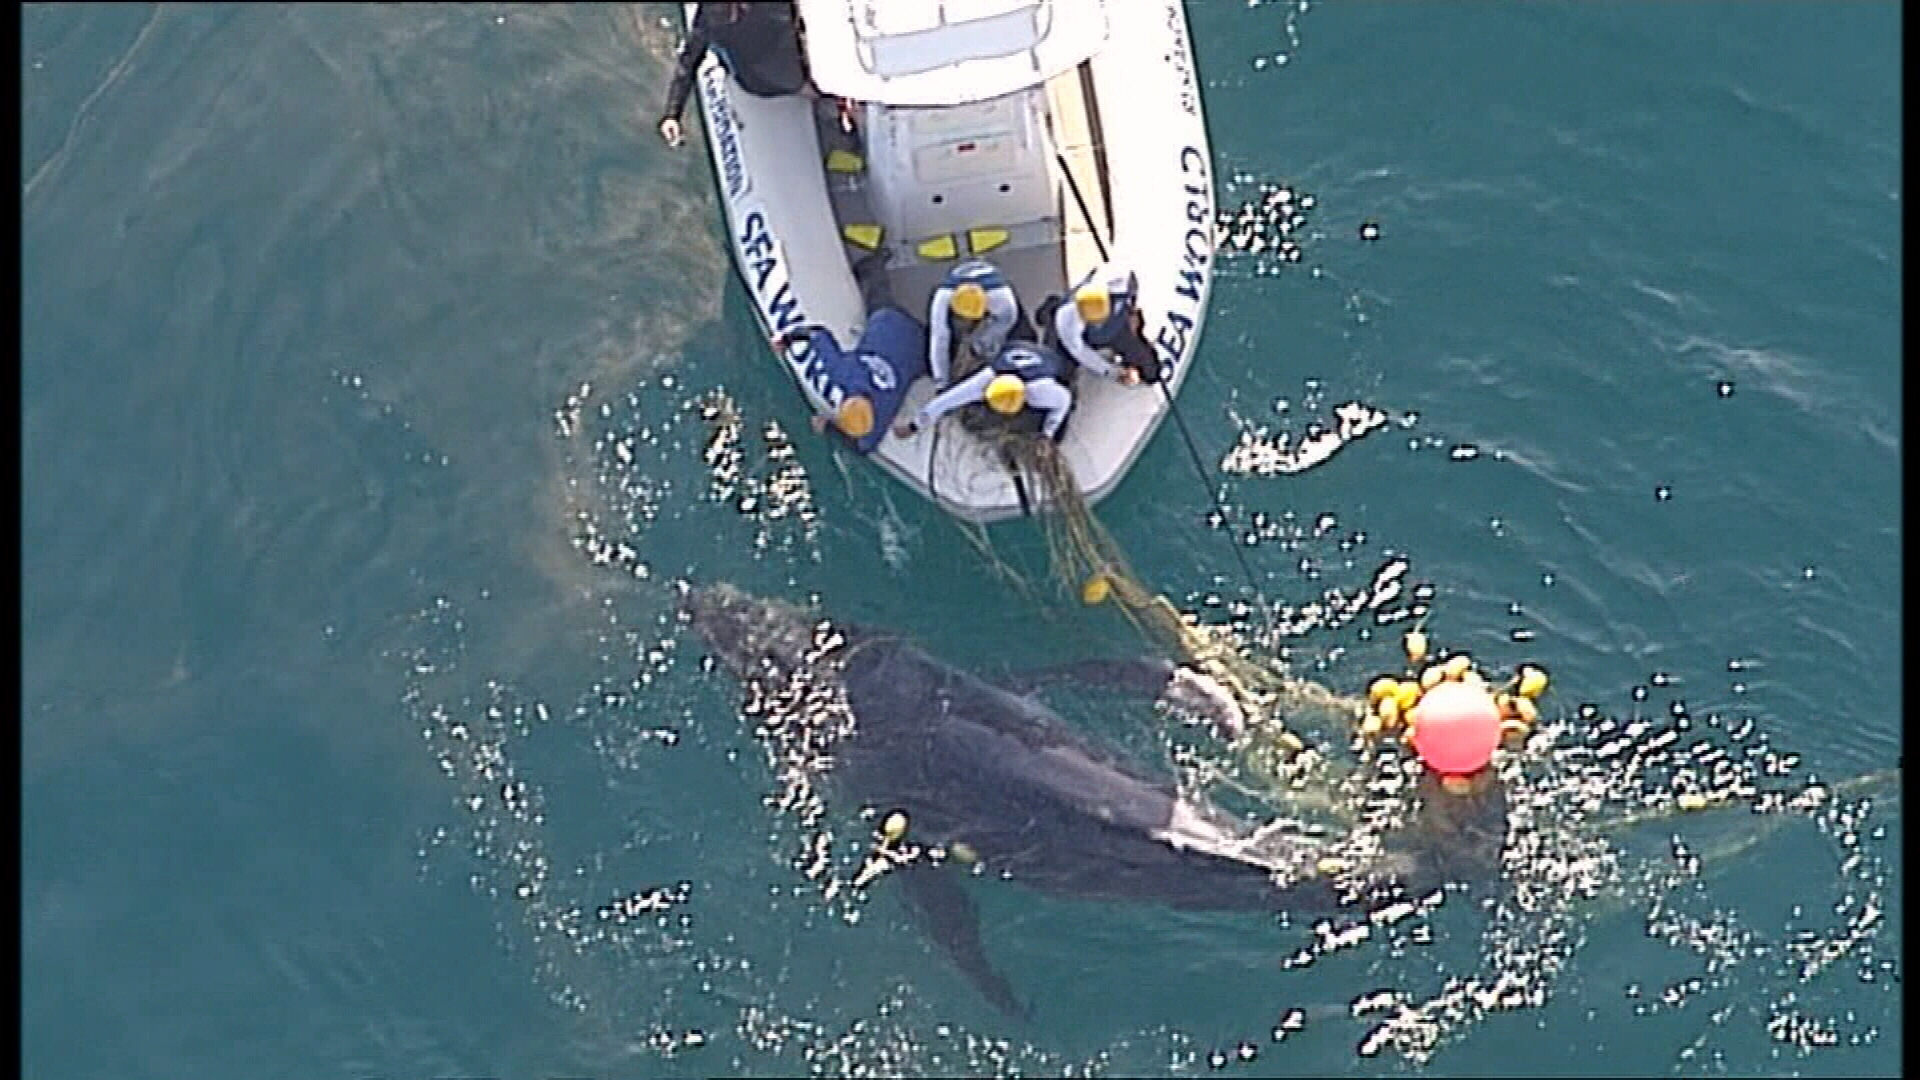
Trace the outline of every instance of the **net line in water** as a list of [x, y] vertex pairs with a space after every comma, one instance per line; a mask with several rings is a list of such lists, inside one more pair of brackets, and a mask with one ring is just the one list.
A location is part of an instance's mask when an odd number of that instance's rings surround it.
[[[1211, 625], [1179, 610], [1170, 599], [1145, 585], [1118, 543], [1098, 519], [1080, 491], [1070, 467], [1050, 440], [1003, 431], [978, 433], [994, 442], [994, 450], [1027, 481], [1048, 551], [1051, 575], [1059, 588], [1090, 606], [1111, 599], [1144, 640], [1214, 680], [1233, 697], [1249, 721], [1248, 736], [1292, 756], [1304, 751], [1308, 744], [1285, 726], [1281, 713], [1308, 708], [1355, 721], [1366, 712], [1366, 700], [1289, 674], [1277, 658], [1267, 656], [1239, 641], [1230, 625]], [[975, 537], [976, 547], [1003, 572], [1012, 573], [983, 538]]]
[[[1833, 985], [1871, 980], [1898, 993], [1898, 920], [1885, 917], [1896, 872], [1863, 796], [1899, 800], [1898, 770], [1808, 787], [1791, 780], [1799, 756], [1779, 753], [1751, 717], [1606, 715], [1595, 705], [1543, 719], [1524, 749], [1497, 762], [1514, 802], [1511, 853], [1503, 869], [1514, 896], [1496, 910], [1472, 964], [1425, 962], [1431, 943], [1460, 930], [1436, 894], [1284, 930], [1301, 945], [1282, 968], [1325, 972], [1278, 990], [1274, 1046], [1298, 1030], [1354, 1021], [1359, 1057], [1391, 1051], [1419, 1065], [1498, 1012], [1539, 1007], [1568, 987], [1600, 918], [1644, 918], [1651, 960], [1676, 954], [1685, 964], [1646, 971], [1621, 1008], [1633, 1016], [1713, 1010], [1687, 1055], [1718, 1053], [1739, 1038], [1726, 1018], [1752, 1017], [1751, 1040], [1784, 1055], [1872, 1041], [1889, 1022], [1854, 998], [1828, 1007]], [[467, 651], [472, 612], [441, 598], [412, 618], [395, 654], [409, 673], [405, 709], [456, 790], [456, 816], [423, 845], [419, 858], [469, 880], [499, 911], [501, 933], [524, 953], [535, 982], [573, 1012], [609, 1018], [624, 1067], [631, 1053], [714, 1054], [737, 1033], [739, 1052], [764, 1054], [770, 1071], [952, 1071], [1004, 1075], [1086, 1067], [956, 1025], [943, 1004], [916, 1000], [911, 979], [889, 986], [876, 1014], [796, 995], [757, 946], [736, 938], [718, 881], [694, 871], [630, 876], [628, 863], [678, 823], [618, 830], [571, 862], [545, 823], [572, 815], [544, 797], [558, 782], [529, 750], [547, 724], [585, 725], [605, 766], [635, 776], [669, 775], [700, 748], [704, 701], [664, 676], [693, 659], [673, 649], [674, 625], [644, 626], [624, 612], [595, 627], [595, 680], [576, 689], [576, 705], [540, 701]], [[813, 559], [802, 516], [774, 502], [791, 450], [774, 425], [750, 422], [717, 390], [715, 411], [681, 410], [728, 429], [719, 442], [675, 441], [665, 425], [653, 430], [632, 396], [579, 470], [610, 497], [582, 518], [576, 546], [593, 561], [649, 578], [643, 556], [669, 549], [651, 529], [672, 523], [665, 483], [632, 464], [637, 452], [707, 448], [708, 500], [741, 516], [749, 550], [798, 574]], [[776, 844], [792, 846], [767, 908], [811, 933], [823, 922], [859, 922], [875, 866], [917, 857], [911, 842], [890, 843], [883, 815], [827, 816], [792, 779], [817, 780], [842, 711], [816, 680], [765, 687], [750, 718], [774, 774], [766, 799]], [[1839, 877], [1790, 916], [1744, 910], [1725, 890], [1705, 891], [1705, 873], [1799, 822], [1830, 839]], [[1143, 587], [1090, 513], [1074, 550], [1110, 556], [1068, 564], [1070, 606], [1091, 567], [1113, 565], [1136, 588], [1110, 584], [1134, 627], [1184, 657], [1188, 633], [1281, 676], [1246, 625], [1201, 626]], [[1330, 803], [1360, 803], [1358, 828], [1377, 833], [1412, 810], [1406, 749], [1385, 740], [1358, 755], [1354, 786], [1310, 790]], [[1168, 1027], [1150, 1050], [1137, 1033], [1119, 1034], [1097, 1057], [1112, 1071], [1194, 1071], [1203, 1059], [1219, 1070], [1267, 1041], [1256, 1020], [1245, 1042], [1215, 1048]], [[1249, 776], [1248, 799], [1298, 804], [1300, 792], [1278, 794]], [[1351, 986], [1322, 962], [1341, 957], [1368, 970]], [[635, 978], [660, 988], [631, 1004]], [[1197, 738], [1195, 752], [1215, 764], [1213, 740]], [[590, 819], [571, 818], [560, 829], [580, 835]], [[1038, 599], [1039, 573], [1016, 583]]]

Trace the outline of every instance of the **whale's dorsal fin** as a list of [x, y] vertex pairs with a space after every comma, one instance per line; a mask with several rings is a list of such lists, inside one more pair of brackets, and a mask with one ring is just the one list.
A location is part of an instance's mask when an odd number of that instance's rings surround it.
[[931, 937], [946, 950], [957, 967], [991, 1004], [1009, 1016], [1023, 1021], [1031, 1018], [1031, 1010], [1016, 999], [1008, 981], [990, 965], [981, 942], [977, 909], [959, 877], [951, 869], [924, 863], [913, 863], [902, 867], [894, 874], [901, 880], [907, 900]]

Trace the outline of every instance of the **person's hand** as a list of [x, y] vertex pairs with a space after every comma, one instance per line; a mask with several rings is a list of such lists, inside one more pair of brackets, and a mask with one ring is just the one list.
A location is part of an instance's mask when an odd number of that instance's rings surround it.
[[1130, 386], [1137, 385], [1141, 382], [1141, 375], [1134, 367], [1123, 365], [1118, 367], [1116, 378], [1121, 384]]
[[658, 130], [663, 141], [670, 147], [679, 147], [683, 141], [683, 129], [679, 119], [672, 117], [663, 117], [659, 123]]

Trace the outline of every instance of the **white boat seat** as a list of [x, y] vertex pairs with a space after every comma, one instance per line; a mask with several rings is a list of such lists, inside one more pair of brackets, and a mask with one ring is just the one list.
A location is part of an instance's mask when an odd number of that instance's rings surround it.
[[871, 219], [884, 227], [888, 235], [908, 240], [895, 258], [937, 261], [994, 249], [1054, 242], [1059, 238], [1058, 206], [1046, 120], [1047, 98], [1043, 87], [970, 104], [937, 109], [866, 107], [863, 128], [866, 153], [865, 185], [872, 209]]

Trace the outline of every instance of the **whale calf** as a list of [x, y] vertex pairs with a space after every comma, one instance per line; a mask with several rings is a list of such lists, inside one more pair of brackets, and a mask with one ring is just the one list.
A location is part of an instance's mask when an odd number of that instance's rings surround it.
[[[721, 584], [691, 588], [680, 609], [716, 658], [757, 702], [803, 700], [789, 691], [798, 684], [845, 702], [831, 747], [830, 792], [881, 812], [904, 812], [915, 842], [969, 855], [974, 872], [1047, 893], [1104, 900], [1158, 903], [1177, 909], [1328, 913], [1354, 901], [1353, 891], [1320, 870], [1334, 840], [1302, 830], [1254, 829], [1202, 798], [1185, 795], [1081, 737], [1045, 704], [943, 663], [899, 636], [828, 622], [818, 613]], [[994, 1005], [1016, 1016], [1026, 1012], [983, 951], [975, 908], [964, 881], [968, 871], [949, 860], [945, 865], [915, 860], [895, 870], [907, 900], [963, 973]], [[1400, 851], [1389, 844], [1369, 873], [1400, 888], [1428, 888], [1457, 867], [1416, 845]], [[1141, 688], [1177, 685], [1169, 665], [1146, 663], [1120, 681]]]

